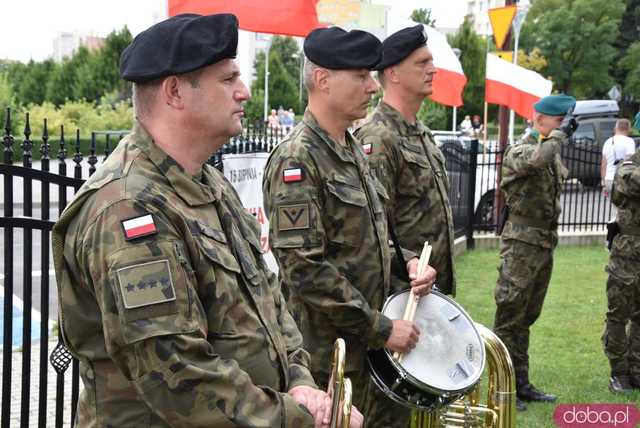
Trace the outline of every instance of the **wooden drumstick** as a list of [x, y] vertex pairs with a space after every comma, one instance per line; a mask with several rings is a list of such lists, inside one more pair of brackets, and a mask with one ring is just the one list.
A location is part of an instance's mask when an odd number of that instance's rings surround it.
[[[414, 319], [420, 297], [414, 294], [413, 290], [411, 289], [403, 317], [403, 320], [413, 321]], [[418, 276], [422, 275], [427, 268], [432, 249], [427, 240], [425, 241], [422, 252], [419, 259], [417, 271]], [[404, 354], [396, 351], [393, 356], [393, 358], [400, 362]]]

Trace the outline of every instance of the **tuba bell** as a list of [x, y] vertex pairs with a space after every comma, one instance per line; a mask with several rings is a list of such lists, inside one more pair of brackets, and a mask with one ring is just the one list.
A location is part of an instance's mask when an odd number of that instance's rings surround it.
[[481, 404], [479, 398], [479, 383], [464, 397], [445, 407], [431, 412], [417, 411], [412, 411], [411, 428], [441, 428], [460, 427], [511, 428], [515, 427], [516, 412], [515, 405], [515, 379], [513, 366], [507, 348], [499, 338], [492, 331], [480, 324], [474, 323], [484, 342], [488, 367], [488, 395], [486, 405]]
[[352, 402], [352, 388], [350, 379], [344, 377], [344, 371], [346, 356], [346, 346], [343, 338], [337, 338], [334, 344], [331, 375], [327, 392], [332, 400], [330, 428], [349, 428]]

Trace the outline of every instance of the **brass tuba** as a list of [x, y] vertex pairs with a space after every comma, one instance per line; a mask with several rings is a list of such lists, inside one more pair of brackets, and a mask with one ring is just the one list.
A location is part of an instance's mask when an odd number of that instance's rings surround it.
[[510, 356], [506, 347], [500, 339], [492, 331], [480, 324], [475, 324], [484, 342], [487, 357], [488, 369], [488, 396], [486, 406], [479, 403], [479, 382], [470, 393], [448, 406], [433, 412], [412, 411], [411, 428], [445, 428], [458, 427], [511, 428], [515, 427], [515, 380], [514, 371]]
[[352, 388], [350, 379], [344, 377], [344, 371], [346, 355], [346, 346], [343, 338], [337, 338], [334, 344], [331, 376], [329, 381], [327, 393], [331, 396], [332, 402], [332, 407], [330, 427], [333, 428], [349, 428], [352, 400]]

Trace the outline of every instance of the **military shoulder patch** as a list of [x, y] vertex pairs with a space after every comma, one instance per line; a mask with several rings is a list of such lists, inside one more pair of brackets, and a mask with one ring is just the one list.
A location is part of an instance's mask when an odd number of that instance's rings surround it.
[[304, 173], [302, 168], [288, 168], [283, 171], [283, 180], [285, 183], [298, 182], [303, 180], [304, 178]]
[[144, 215], [124, 220], [121, 222], [125, 237], [126, 240], [130, 240], [141, 237], [156, 234], [157, 230], [153, 217], [151, 214]]
[[309, 229], [309, 203], [303, 203], [299, 204], [278, 206], [278, 230], [283, 231], [290, 230], [305, 229]]
[[176, 300], [175, 287], [172, 279], [169, 261], [166, 259], [146, 262], [121, 268], [116, 271], [123, 302], [125, 309], [132, 309]]
[[367, 155], [372, 153], [372, 144], [370, 143], [366, 143], [368, 144], [363, 144], [362, 147], [364, 151], [365, 155], [366, 153]]

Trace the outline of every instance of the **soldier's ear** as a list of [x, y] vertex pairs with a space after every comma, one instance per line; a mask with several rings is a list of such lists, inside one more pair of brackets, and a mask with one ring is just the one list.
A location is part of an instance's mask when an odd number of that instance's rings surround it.
[[330, 85], [331, 71], [324, 68], [316, 67], [313, 71], [313, 76], [314, 86], [319, 90], [323, 92], [328, 92]]
[[184, 82], [176, 76], [169, 76], [162, 81], [159, 94], [162, 99], [163, 104], [167, 105], [168, 107], [180, 110], [184, 109]]

